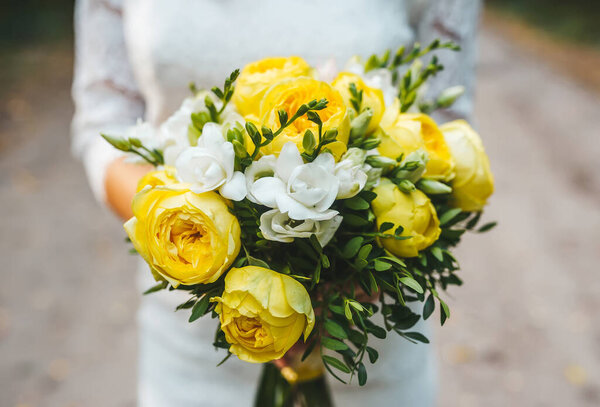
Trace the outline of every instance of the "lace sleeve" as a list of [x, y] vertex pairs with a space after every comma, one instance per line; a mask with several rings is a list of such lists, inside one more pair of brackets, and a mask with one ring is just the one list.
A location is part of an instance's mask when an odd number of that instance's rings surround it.
[[461, 85], [466, 88], [466, 92], [451, 108], [436, 112], [436, 119], [442, 122], [459, 118], [469, 118], [472, 113], [473, 103], [473, 93], [475, 78], [476, 38], [481, 2], [477, 0], [461, 0], [427, 1], [419, 0], [420, 9], [413, 15], [417, 39], [421, 44], [425, 45], [437, 38], [444, 40], [452, 40], [461, 46], [461, 52], [453, 52], [446, 50], [439, 51], [437, 54], [445, 69], [429, 82], [427, 94], [431, 99], [445, 88], [455, 85]]
[[72, 152], [83, 162], [92, 191], [98, 201], [105, 202], [104, 176], [107, 165], [121, 154], [101, 138], [100, 132], [117, 135], [122, 134], [123, 129], [143, 115], [144, 107], [143, 100], [136, 86], [128, 59], [123, 33], [121, 0], [77, 0], [75, 8], [75, 31], [76, 35], [75, 50], [75, 71], [72, 91], [75, 107], [75, 113], [72, 124]]

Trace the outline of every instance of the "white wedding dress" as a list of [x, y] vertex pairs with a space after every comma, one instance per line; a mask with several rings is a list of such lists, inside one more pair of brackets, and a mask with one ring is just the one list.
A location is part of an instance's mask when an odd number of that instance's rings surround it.
[[[119, 154], [100, 138], [100, 131], [116, 135], [141, 117], [157, 125], [171, 114], [188, 94], [188, 84], [193, 81], [202, 89], [221, 84], [231, 71], [253, 60], [276, 55], [299, 55], [317, 67], [334, 59], [340, 69], [352, 55], [366, 56], [416, 41], [426, 43], [435, 38], [453, 39], [463, 47], [463, 53], [440, 52], [440, 56], [447, 68], [431, 84], [429, 91], [435, 94], [445, 87], [460, 84], [467, 87], [467, 93], [454, 108], [437, 117], [441, 121], [470, 114], [474, 61], [474, 36], [479, 8], [478, 0], [245, 0], [79, 0], [76, 7], [76, 65], [73, 92], [76, 108], [73, 124], [73, 151], [83, 160], [92, 190], [99, 201], [104, 202], [104, 175], [107, 164]], [[139, 373], [138, 404], [143, 407], [252, 406], [260, 365], [246, 364], [232, 358], [220, 367], [214, 367], [225, 354], [211, 346], [216, 326], [216, 320], [204, 318], [191, 324], [187, 322], [189, 311], [174, 312], [174, 307], [188, 298], [177, 292], [163, 292], [143, 297], [139, 313]], [[435, 363], [431, 345], [414, 345], [391, 333], [389, 338], [372, 345], [380, 351], [380, 361], [368, 367], [369, 379], [365, 387], [339, 385], [331, 380], [336, 406], [392, 405], [405, 407], [434, 405], [436, 390]], [[140, 290], [154, 284], [146, 265], [140, 265]], [[420, 324], [415, 327], [431, 337], [427, 324]]]

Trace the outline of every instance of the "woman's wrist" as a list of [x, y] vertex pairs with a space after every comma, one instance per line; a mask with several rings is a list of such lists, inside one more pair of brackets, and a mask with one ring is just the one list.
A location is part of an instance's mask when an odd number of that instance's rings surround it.
[[131, 203], [137, 189], [138, 182], [145, 174], [153, 169], [152, 165], [130, 163], [126, 162], [123, 156], [111, 162], [106, 169], [104, 184], [106, 193], [106, 201], [109, 206], [121, 219], [126, 220], [133, 216]]

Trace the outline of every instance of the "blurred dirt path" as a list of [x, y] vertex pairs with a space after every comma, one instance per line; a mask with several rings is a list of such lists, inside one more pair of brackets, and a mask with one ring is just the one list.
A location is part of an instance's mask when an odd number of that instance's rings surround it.
[[[600, 155], [600, 98], [549, 68], [544, 63], [487, 30], [482, 34], [477, 99], [477, 124], [490, 154], [498, 188], [485, 218], [501, 222], [495, 232], [467, 239], [460, 250], [465, 286], [451, 293], [452, 318], [434, 339], [440, 356], [441, 406], [596, 406], [600, 404], [600, 324], [597, 314], [600, 304], [600, 175], [596, 163]], [[69, 91], [71, 59], [67, 50], [28, 54], [24, 68], [36, 73], [27, 84], [13, 85], [0, 106], [0, 255], [4, 260], [0, 275], [0, 405], [10, 407], [134, 406], [136, 349], [135, 312], [139, 294], [134, 283], [134, 258], [126, 254], [120, 223], [93, 203], [80, 166], [68, 155], [68, 125], [72, 112]]]

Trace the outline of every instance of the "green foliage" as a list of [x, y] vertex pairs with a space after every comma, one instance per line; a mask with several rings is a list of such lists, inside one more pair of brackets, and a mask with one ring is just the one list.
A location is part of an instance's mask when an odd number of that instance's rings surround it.
[[[418, 92], [420, 88], [430, 77], [434, 76], [443, 69], [443, 65], [439, 62], [438, 57], [434, 55], [428, 64], [423, 67], [420, 58], [434, 51], [445, 49], [455, 51], [459, 51], [460, 47], [451, 41], [447, 42], [442, 42], [438, 38], [424, 48], [416, 42], [410, 50], [403, 46], [398, 49], [392, 59], [391, 54], [391, 50], [387, 50], [383, 55], [379, 56], [374, 54], [369, 58], [365, 64], [365, 72], [375, 69], [387, 69], [391, 71], [392, 75], [392, 83], [398, 87], [398, 97], [400, 101], [400, 108], [402, 112], [407, 112], [410, 107], [418, 100]], [[428, 102], [422, 101], [419, 106], [422, 111], [429, 112], [441, 107], [448, 107], [461, 95], [459, 94], [452, 97], [442, 97], [438, 98], [433, 102]], [[405, 70], [402, 76], [403, 67], [411, 64], [409, 68]]]

